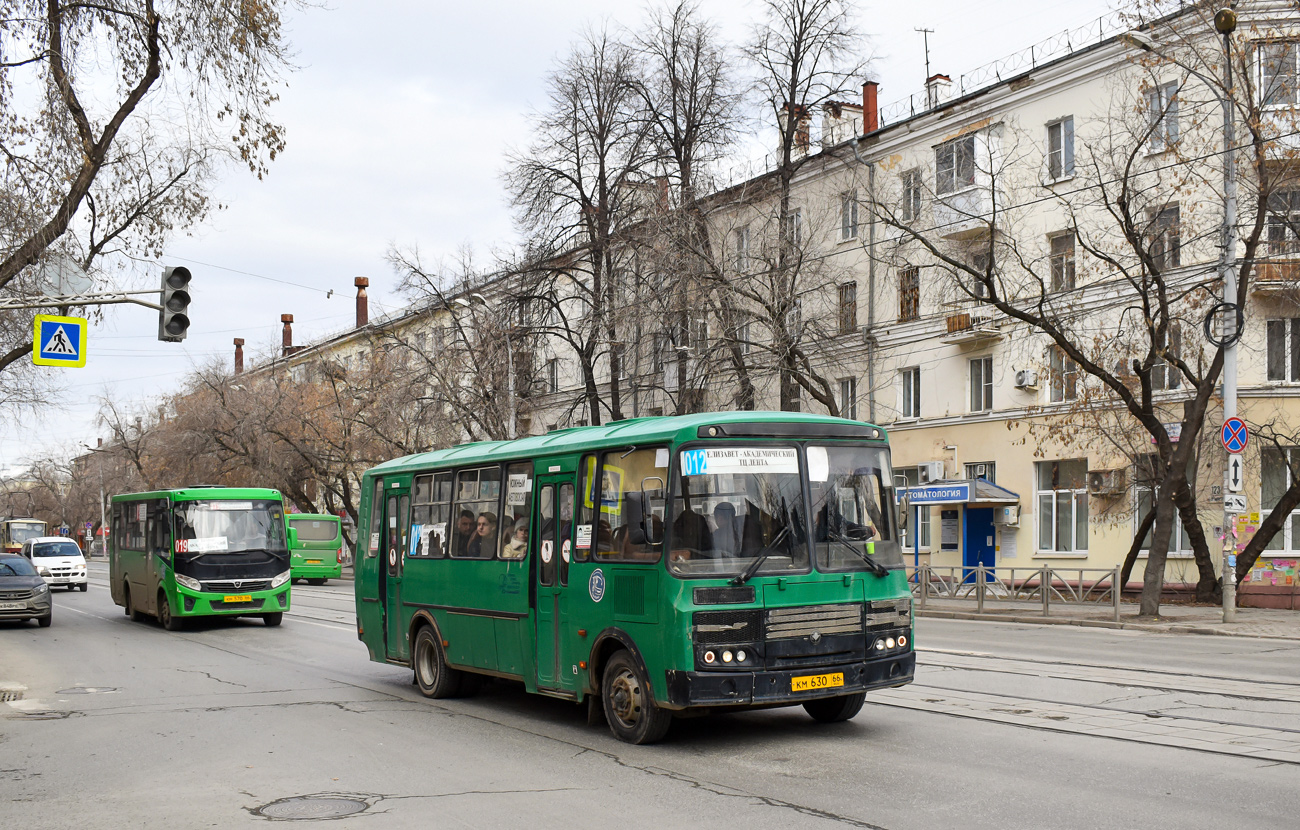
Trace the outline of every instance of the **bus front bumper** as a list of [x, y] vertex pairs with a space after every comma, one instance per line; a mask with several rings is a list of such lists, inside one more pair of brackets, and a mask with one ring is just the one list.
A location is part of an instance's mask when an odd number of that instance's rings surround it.
[[[702, 706], [761, 705], [797, 704], [810, 700], [903, 685], [913, 680], [915, 669], [915, 652], [909, 652], [869, 661], [801, 669], [745, 672], [692, 672], [673, 670], [667, 671], [668, 708], [685, 708]], [[828, 674], [843, 674], [843, 685], [809, 691], [792, 691], [792, 682], [796, 678]]]
[[281, 612], [289, 610], [290, 604], [289, 582], [279, 588], [245, 594], [222, 594], [194, 591], [180, 586], [176, 587], [177, 613], [182, 616], [224, 615], [245, 615]]

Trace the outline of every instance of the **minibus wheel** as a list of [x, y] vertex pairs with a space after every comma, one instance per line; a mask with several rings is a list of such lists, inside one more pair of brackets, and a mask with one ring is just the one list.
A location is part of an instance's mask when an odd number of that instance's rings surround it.
[[671, 713], [658, 707], [652, 699], [649, 684], [628, 651], [620, 650], [611, 656], [604, 670], [602, 682], [602, 701], [607, 721], [616, 738], [632, 744], [645, 744], [657, 742], [664, 737], [672, 721]]
[[424, 696], [436, 699], [455, 697], [459, 692], [462, 682], [462, 672], [447, 666], [443, 649], [432, 626], [424, 625], [417, 634], [413, 646], [412, 662], [417, 685]]
[[158, 595], [157, 618], [160, 625], [167, 631], [176, 631], [182, 628], [183, 620], [173, 615], [166, 593], [160, 590]]
[[865, 700], [865, 693], [861, 692], [840, 696], [807, 701], [803, 705], [807, 713], [814, 719], [823, 723], [834, 723], [848, 720], [856, 716], [862, 708]]

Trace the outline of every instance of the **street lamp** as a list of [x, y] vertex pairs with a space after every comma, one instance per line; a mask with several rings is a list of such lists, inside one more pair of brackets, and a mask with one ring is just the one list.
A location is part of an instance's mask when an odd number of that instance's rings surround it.
[[[1230, 312], [1224, 325], [1231, 328], [1224, 333], [1223, 392], [1225, 421], [1237, 416], [1237, 343], [1240, 333], [1236, 328], [1241, 314], [1237, 304], [1237, 287], [1235, 254], [1237, 242], [1236, 221], [1237, 186], [1235, 164], [1235, 114], [1233, 108], [1233, 87], [1231, 37], [1237, 23], [1236, 13], [1230, 8], [1222, 8], [1214, 16], [1214, 27], [1223, 38], [1225, 61], [1225, 88], [1222, 95], [1224, 146], [1224, 208], [1222, 233], [1223, 249], [1220, 262], [1223, 295], [1222, 301]], [[1236, 583], [1236, 551], [1230, 524], [1232, 517], [1227, 508], [1230, 477], [1230, 459], [1225, 459], [1224, 486], [1224, 542], [1222, 568], [1223, 622], [1235, 621]]]
[[[512, 440], [517, 438], [517, 407], [515, 389], [515, 372], [513, 360], [513, 350], [509, 326], [507, 326], [504, 333], [507, 350], [507, 380], [508, 414], [507, 437]], [[472, 306], [471, 299], [482, 305], [485, 309], [489, 309], [491, 305], [485, 296], [477, 292], [469, 294], [469, 299], [458, 297], [453, 299], [452, 303], [467, 309]]]
[[[101, 449], [92, 448], [85, 444], [82, 445], [92, 453], [96, 454], [100, 483], [99, 503], [101, 516], [100, 526], [100, 534], [104, 533], [106, 529], [105, 497], [103, 473]], [[94, 540], [93, 536], [88, 546], [91, 556], [94, 556]]]

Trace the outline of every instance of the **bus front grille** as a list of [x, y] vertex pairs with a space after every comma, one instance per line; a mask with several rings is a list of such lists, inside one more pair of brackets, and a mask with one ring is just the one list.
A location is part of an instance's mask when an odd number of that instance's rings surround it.
[[773, 640], [844, 634], [857, 634], [863, 632], [863, 611], [861, 603], [840, 604], [769, 609], [766, 615], [766, 639]]
[[243, 593], [268, 590], [271, 586], [271, 579], [253, 579], [231, 580], [202, 580], [200, 589], [205, 592], [222, 593]]
[[213, 610], [257, 610], [261, 609], [264, 603], [263, 599], [259, 598], [246, 602], [226, 602], [222, 600], [211, 600], [210, 604]]

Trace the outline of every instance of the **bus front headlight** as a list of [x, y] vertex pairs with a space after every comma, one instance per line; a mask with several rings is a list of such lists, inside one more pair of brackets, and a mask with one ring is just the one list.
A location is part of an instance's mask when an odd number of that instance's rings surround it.
[[285, 571], [272, 579], [271, 584], [271, 588], [277, 588], [289, 581], [291, 573], [290, 571]]
[[201, 582], [194, 578], [180, 574], [175, 574], [175, 581], [180, 585], [191, 590], [198, 591], [202, 590]]

